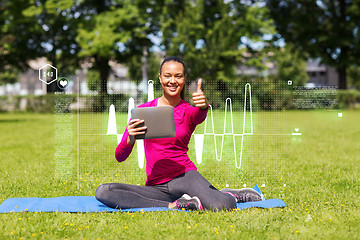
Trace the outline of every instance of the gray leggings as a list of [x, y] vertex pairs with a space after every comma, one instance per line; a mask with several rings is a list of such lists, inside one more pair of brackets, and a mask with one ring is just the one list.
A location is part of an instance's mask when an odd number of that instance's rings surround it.
[[228, 210], [236, 208], [236, 202], [234, 197], [228, 194], [223, 193], [219, 191], [206, 180], [201, 174], [194, 170], [191, 170], [179, 176], [168, 182], [162, 184], [151, 186], [146, 186], [132, 185], [120, 183], [109, 183], [100, 185], [97, 189], [95, 196], [97, 200], [110, 207], [115, 208], [135, 208], [158, 207], [168, 207], [169, 202], [173, 202], [184, 194], [190, 195], [191, 197], [196, 196], [200, 199], [204, 209], [219, 210]]

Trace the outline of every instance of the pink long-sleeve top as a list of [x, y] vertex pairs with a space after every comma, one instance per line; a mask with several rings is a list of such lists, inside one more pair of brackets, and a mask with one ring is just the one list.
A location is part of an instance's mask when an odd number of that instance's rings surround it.
[[[203, 110], [198, 107], [194, 107], [182, 100], [173, 108], [176, 132], [176, 137], [171, 138], [149, 139], [144, 139], [144, 143], [146, 162], [146, 169], [147, 177], [146, 184], [147, 186], [160, 184], [167, 182], [184, 173], [191, 170], [197, 170], [196, 166], [189, 158], [187, 153], [188, 149], [188, 145], [192, 134], [196, 126], [204, 121], [207, 115], [208, 109]], [[133, 148], [133, 146], [127, 144], [128, 132], [126, 129], [121, 141], [117, 147], [115, 153], [115, 158], [120, 162], [126, 160], [130, 154]], [[153, 107], [157, 106], [158, 98], [143, 104], [137, 107]]]

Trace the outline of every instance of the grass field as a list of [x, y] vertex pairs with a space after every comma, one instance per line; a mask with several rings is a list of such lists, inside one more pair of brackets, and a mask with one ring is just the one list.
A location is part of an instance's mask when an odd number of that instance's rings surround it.
[[[252, 208], [240, 211], [224, 212], [194, 212], [114, 213], [18, 213], [0, 214], [0, 239], [214, 239], [360, 239], [360, 111], [349, 111], [343, 111], [343, 117], [339, 118], [336, 111], [310, 111], [254, 112], [254, 135], [244, 137], [244, 150], [241, 168], [236, 170], [235, 166], [232, 137], [226, 136], [224, 140], [224, 147], [222, 160], [218, 162], [215, 157], [214, 141], [211, 136], [205, 136], [203, 162], [198, 165], [198, 170], [219, 189], [228, 185], [233, 188], [248, 187], [258, 184], [267, 198], [280, 198], [288, 204], [285, 208], [263, 209]], [[15, 114], [0, 114], [0, 162], [0, 202], [11, 197], [51, 197], [77, 195], [93, 196], [98, 185], [107, 182], [121, 182], [133, 184], [145, 184], [145, 170], [138, 167], [136, 151], [126, 162], [119, 164], [114, 158], [114, 150], [117, 144], [115, 136], [105, 135], [107, 127], [107, 114], [81, 114], [79, 120], [80, 128], [77, 128], [77, 115]], [[223, 126], [223, 112], [214, 112], [215, 132], [221, 134]], [[127, 115], [118, 115], [122, 121], [118, 122], [118, 132], [122, 133]], [[194, 140], [189, 145], [189, 156], [195, 162]], [[234, 133], [241, 133], [242, 125], [237, 122], [234, 125]], [[290, 136], [295, 128], [299, 128], [303, 136]], [[233, 114], [235, 119], [242, 119], [242, 113], [238, 112]], [[204, 128], [204, 123], [196, 129], [196, 133], [202, 133]], [[217, 138], [219, 146], [222, 138]]]

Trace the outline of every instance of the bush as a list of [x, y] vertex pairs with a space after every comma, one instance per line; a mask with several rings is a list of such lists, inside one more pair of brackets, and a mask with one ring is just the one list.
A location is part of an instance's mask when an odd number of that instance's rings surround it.
[[351, 90], [338, 90], [337, 92], [337, 96], [338, 104], [336, 108], [340, 109], [347, 108], [354, 108], [359, 107], [360, 103], [360, 91], [358, 90], [353, 89]]
[[[263, 110], [266, 111], [274, 111], [288, 109], [311, 109], [334, 108], [338, 109], [351, 108], [360, 108], [360, 91], [356, 90], [334, 90], [332, 91], [317, 89], [312, 90], [306, 89], [298, 95], [292, 90], [279, 90], [269, 85], [260, 87], [254, 86], [252, 90], [252, 107], [253, 111]], [[26, 96], [0, 96], [0, 112], [19, 112], [23, 111], [43, 113], [66, 112], [77, 110], [78, 94], [48, 94], [39, 96], [30, 95]], [[113, 103], [117, 111], [128, 112], [128, 102], [129, 96], [124, 94], [113, 94], [111, 95], [86, 95], [80, 96], [80, 111], [93, 112], [106, 112]], [[243, 111], [244, 97], [243, 91], [235, 93], [227, 92], [212, 91], [207, 93], [209, 103], [216, 109], [225, 110], [226, 98], [230, 97], [232, 101], [232, 107], [233, 111]], [[187, 92], [186, 100], [191, 102], [191, 94]], [[142, 95], [143, 102], [147, 102], [147, 95]], [[156, 92], [158, 98], [163, 92]], [[298, 104], [299, 102], [305, 104], [305, 108]]]
[[85, 110], [92, 112], [103, 112], [108, 110], [112, 103], [115, 107], [116, 111], [127, 112], [128, 110], [128, 101], [129, 97], [128, 95], [120, 94], [111, 94], [113, 95], [105, 94], [98, 94], [100, 95], [88, 96], [87, 99], [86, 104], [87, 108]]
[[[65, 112], [69, 112], [72, 110], [77, 110], [76, 104], [78, 100], [78, 94], [48, 94], [37, 96], [33, 95], [23, 96], [0, 96], [0, 112], [33, 112], [42, 113]], [[103, 112], [108, 110], [111, 104], [114, 104], [117, 110], [127, 112], [128, 110], [128, 96], [123, 94], [116, 94], [112, 95], [106, 95], [84, 96], [80, 96], [80, 102], [85, 103], [80, 106], [80, 111], [99, 112]]]

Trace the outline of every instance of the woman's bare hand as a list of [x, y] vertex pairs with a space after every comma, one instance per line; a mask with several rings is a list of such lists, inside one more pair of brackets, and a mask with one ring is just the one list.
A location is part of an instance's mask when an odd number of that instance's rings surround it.
[[204, 110], [205, 109], [207, 108], [209, 104], [206, 98], [204, 93], [201, 89], [202, 80], [201, 78], [198, 80], [197, 91], [192, 94], [192, 99], [196, 107], [198, 107]]
[[130, 145], [134, 145], [136, 140], [135, 137], [136, 135], [140, 135], [145, 134], [145, 130], [148, 128], [146, 126], [140, 127], [136, 127], [139, 125], [145, 122], [143, 121], [145, 120], [137, 119], [133, 119], [128, 123], [127, 128], [129, 135], [127, 139], [127, 143]]

